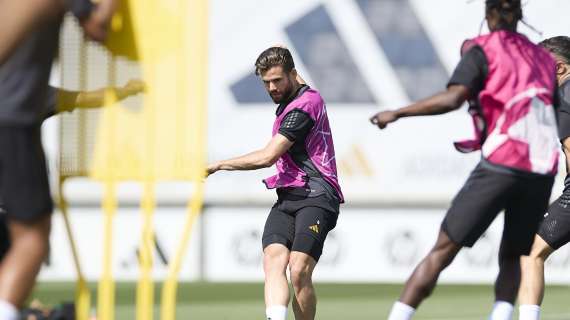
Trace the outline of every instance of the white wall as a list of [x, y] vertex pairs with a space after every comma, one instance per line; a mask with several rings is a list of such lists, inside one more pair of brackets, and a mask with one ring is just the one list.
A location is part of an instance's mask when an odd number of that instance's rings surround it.
[[[289, 26], [320, 5], [324, 7], [362, 77], [378, 103], [359, 104], [343, 103], [327, 103], [340, 167], [340, 180], [347, 200], [336, 230], [332, 233], [317, 272], [317, 279], [335, 281], [402, 281], [432, 243], [446, 206], [479, 158], [477, 154], [463, 155], [453, 150], [452, 141], [471, 135], [471, 122], [465, 110], [433, 118], [405, 119], [380, 132], [368, 123], [368, 117], [378, 110], [400, 106], [409, 100], [382, 46], [375, 42], [370, 28], [353, 0], [264, 1], [260, 0], [211, 0], [208, 159], [215, 160], [237, 155], [263, 146], [269, 140], [275, 107], [272, 103], [239, 104], [230, 87], [252, 71], [255, 58], [263, 49], [276, 43], [286, 44], [293, 52], [300, 73], [312, 84], [313, 76], [286, 31]], [[206, 202], [210, 205], [202, 221], [204, 234], [195, 233], [182, 278], [188, 280], [202, 277], [215, 281], [261, 280], [260, 236], [267, 211], [275, 196], [264, 188], [259, 180], [273, 173], [273, 168], [254, 172], [216, 174], [207, 180]], [[448, 75], [459, 60], [459, 47], [463, 40], [477, 35], [483, 15], [483, 1], [431, 0], [410, 0], [411, 5]], [[93, 182], [78, 180], [69, 182], [64, 192], [74, 206], [72, 214], [87, 275], [93, 280], [99, 275], [101, 261], [101, 214], [97, 206], [101, 198], [101, 187]], [[495, 223], [484, 241], [474, 249], [463, 253], [441, 280], [450, 282], [491, 282], [496, 272], [496, 254], [500, 225]], [[171, 209], [161, 209], [156, 213], [157, 234], [171, 256], [190, 189], [186, 183], [162, 183], [158, 189], [158, 201], [172, 205]], [[115, 256], [115, 270], [119, 279], [135, 279], [137, 272], [134, 253], [139, 235], [137, 209], [121, 209], [117, 217]], [[567, 13], [570, 9], [570, 2], [566, 0], [527, 1], [525, 12], [527, 21], [544, 32], [544, 37], [568, 33]], [[69, 279], [72, 275], [71, 263], [60, 219], [56, 219], [53, 235], [52, 265], [42, 271], [42, 280]], [[46, 151], [54, 174], [57, 149], [57, 120], [51, 119], [44, 127]], [[570, 260], [567, 250], [560, 250], [548, 272], [549, 281], [568, 282], [568, 275], [564, 270]], [[141, 192], [140, 187], [133, 183], [120, 186], [119, 195], [123, 202], [137, 203]], [[536, 41], [542, 38], [522, 25], [521, 31]], [[558, 181], [553, 195], [557, 196], [562, 184]], [[164, 275], [164, 266], [159, 266], [156, 276]], [[407, 229], [409, 240], [394, 240], [406, 236]], [[423, 210], [427, 207], [443, 208]]]
[[[342, 208], [337, 227], [330, 233], [326, 241], [323, 255], [315, 272], [315, 280], [338, 282], [404, 282], [415, 266], [434, 244], [445, 209], [360, 209]], [[236, 281], [263, 281], [261, 237], [269, 208], [257, 207], [211, 207], [205, 210], [204, 214], [194, 229], [181, 274], [181, 280]], [[441, 277], [441, 283], [492, 283], [497, 275], [497, 257], [502, 228], [502, 216], [500, 216], [472, 249], [464, 249]], [[114, 241], [113, 268], [117, 280], [135, 280], [139, 274], [136, 256], [140, 231], [140, 217], [136, 209], [122, 209], [116, 219]], [[85, 272], [89, 280], [95, 280], [100, 276], [102, 260], [102, 215], [98, 210], [72, 209], [72, 219]], [[67, 240], [60, 216], [56, 215], [52, 240], [51, 264], [42, 269], [41, 280], [73, 280], [75, 276]], [[184, 209], [158, 209], [155, 217], [157, 240], [167, 259], [171, 259], [177, 245], [184, 219]], [[570, 248], [566, 246], [556, 252], [548, 261], [546, 271], [547, 282], [564, 284], [570, 282], [570, 276], [567, 271], [570, 266]], [[155, 253], [155, 278], [164, 279], [166, 266]]]

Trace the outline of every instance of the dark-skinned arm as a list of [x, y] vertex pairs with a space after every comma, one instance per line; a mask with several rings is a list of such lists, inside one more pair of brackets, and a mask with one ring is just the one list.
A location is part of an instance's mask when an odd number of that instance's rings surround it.
[[230, 159], [219, 161], [209, 165], [207, 168], [207, 175], [210, 175], [220, 170], [234, 171], [237, 170], [255, 170], [272, 166], [293, 144], [293, 142], [289, 140], [284, 136], [280, 134], [276, 134], [264, 148], [247, 154], [242, 156]]
[[386, 128], [388, 124], [396, 121], [401, 118], [408, 117], [418, 116], [437, 115], [447, 113], [458, 109], [469, 97], [469, 88], [463, 85], [450, 85], [447, 90], [434, 95], [428, 98], [421, 100], [410, 105], [396, 110], [381, 111], [370, 118], [371, 123], [382, 129]]

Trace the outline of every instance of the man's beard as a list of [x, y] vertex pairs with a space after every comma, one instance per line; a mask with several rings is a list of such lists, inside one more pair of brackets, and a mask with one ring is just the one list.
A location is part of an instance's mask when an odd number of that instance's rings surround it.
[[287, 102], [290, 98], [292, 94], [292, 85], [291, 85], [282, 93], [283, 94], [276, 97], [274, 97], [271, 93], [269, 94], [271, 98], [275, 104], [281, 104]]

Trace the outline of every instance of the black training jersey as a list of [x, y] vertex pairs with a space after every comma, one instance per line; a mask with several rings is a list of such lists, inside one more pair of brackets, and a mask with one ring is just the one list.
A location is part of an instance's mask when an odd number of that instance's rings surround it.
[[470, 98], [476, 100], [479, 94], [484, 89], [484, 83], [488, 73], [488, 62], [482, 48], [478, 46], [475, 46], [467, 51], [463, 56], [453, 73], [447, 85], [448, 87], [452, 85], [463, 85], [470, 89]]
[[[558, 118], [558, 128], [560, 140], [563, 144], [566, 139], [570, 137], [570, 79], [562, 84], [559, 88], [559, 96], [558, 94], [559, 107], [557, 112]], [[564, 184], [565, 183], [564, 192], [570, 191], [570, 180], [569, 167], [566, 168], [567, 174]]]
[[[0, 125], [23, 126], [38, 125], [45, 119], [46, 104], [50, 98], [48, 84], [53, 61], [55, 57], [59, 43], [59, 32], [63, 17], [63, 13], [57, 16], [47, 20], [30, 33], [27, 37], [16, 49], [5, 63], [0, 66]], [[80, 19], [86, 18], [94, 7], [90, 0], [66, 0], [67, 9]]]
[[570, 79], [562, 84], [559, 88], [559, 94], [558, 96], [559, 106], [557, 114], [558, 114], [558, 121], [559, 137], [561, 142], [570, 136]]
[[[288, 112], [285, 116], [279, 129], [279, 133], [286, 137], [289, 141], [293, 142], [292, 147], [287, 151], [297, 166], [307, 174], [307, 188], [287, 188], [279, 191], [299, 196], [314, 197], [325, 195], [330, 198], [338, 199], [336, 192], [332, 186], [324, 179], [309, 157], [305, 145], [305, 140], [314, 125], [314, 120], [303, 110], [295, 109]], [[302, 86], [294, 97], [296, 98], [303, 94], [310, 87], [306, 86]], [[277, 114], [280, 114], [292, 100], [282, 104], [278, 107]]]

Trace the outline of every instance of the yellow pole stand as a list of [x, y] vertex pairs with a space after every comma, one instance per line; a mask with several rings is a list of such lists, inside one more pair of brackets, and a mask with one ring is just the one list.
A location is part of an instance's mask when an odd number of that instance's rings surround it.
[[67, 235], [69, 240], [71, 250], [75, 269], [77, 275], [76, 292], [75, 300], [76, 318], [78, 320], [88, 320], [91, 304], [91, 294], [84, 276], [82, 270], [75, 240], [73, 234], [68, 211], [68, 205], [63, 193], [63, 188], [64, 180], [60, 176], [59, 189], [59, 205], [63, 218]]
[[104, 184], [105, 192], [103, 200], [104, 220], [104, 226], [103, 269], [98, 288], [98, 320], [114, 320], [115, 290], [115, 285], [112, 272], [112, 260], [113, 226], [113, 222], [117, 207], [117, 203], [115, 185], [114, 181], [106, 181]]
[[176, 310], [176, 300], [178, 277], [180, 271], [183, 258], [187, 250], [192, 229], [196, 220], [202, 210], [204, 193], [204, 184], [201, 182], [196, 183], [194, 194], [192, 198], [189, 202], [187, 216], [183, 232], [181, 241], [177, 249], [175, 258], [170, 264], [167, 276], [162, 289], [161, 314], [161, 320], [175, 320]]
[[[116, 176], [113, 167], [113, 159], [109, 155], [106, 160], [109, 169], [103, 178], [104, 188], [104, 194], [102, 207], [104, 212], [104, 235], [103, 258], [103, 269], [98, 289], [98, 320], [114, 320], [115, 304], [115, 286], [112, 268], [113, 258], [113, 222], [117, 209], [118, 203], [116, 193]], [[116, 106], [111, 106], [118, 101], [113, 89], [106, 89], [104, 100], [104, 105], [107, 106], [113, 120], [108, 129], [106, 142], [111, 150], [115, 149], [114, 139], [116, 131], [116, 118], [117, 111]], [[114, 57], [110, 57], [108, 76], [111, 87], [116, 86], [116, 61]]]
[[137, 288], [136, 305], [136, 320], [153, 320], [154, 292], [154, 286], [152, 274], [153, 260], [152, 258], [154, 245], [153, 218], [155, 206], [154, 184], [151, 180], [144, 183], [144, 193], [142, 201], [142, 206], [143, 224], [139, 257], [140, 261], [140, 274]]

